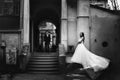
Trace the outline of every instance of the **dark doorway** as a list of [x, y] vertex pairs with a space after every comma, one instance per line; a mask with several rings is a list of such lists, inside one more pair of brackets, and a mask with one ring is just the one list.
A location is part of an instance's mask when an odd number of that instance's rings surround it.
[[[30, 42], [31, 40], [31, 51], [34, 52], [56, 52], [56, 51], [58, 47], [59, 42], [60, 44], [60, 24], [61, 18], [60, 20], [61, 16], [61, 0], [30, 0], [30, 6], [31, 8], [30, 9], [31, 21], [30, 36], [31, 34], [30, 38], [31, 36]], [[50, 37], [45, 37], [46, 34], [50, 35], [48, 36]], [[56, 29], [51, 29], [54, 28]], [[46, 43], [47, 42], [49, 43]]]
[[44, 21], [40, 23], [38, 27], [39, 31], [39, 47], [38, 51], [41, 52], [55, 52], [57, 47], [56, 40], [57, 36], [56, 35], [56, 27], [53, 23], [46, 21]]

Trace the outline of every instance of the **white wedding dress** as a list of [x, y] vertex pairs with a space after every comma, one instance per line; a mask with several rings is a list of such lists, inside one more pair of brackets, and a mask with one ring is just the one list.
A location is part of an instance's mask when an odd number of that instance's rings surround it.
[[100, 70], [106, 69], [108, 67], [110, 60], [106, 58], [96, 55], [88, 50], [84, 45], [83, 42], [79, 44], [78, 45], [71, 59], [71, 62], [78, 63], [83, 65], [83, 68], [93, 68], [95, 72], [99, 71]]

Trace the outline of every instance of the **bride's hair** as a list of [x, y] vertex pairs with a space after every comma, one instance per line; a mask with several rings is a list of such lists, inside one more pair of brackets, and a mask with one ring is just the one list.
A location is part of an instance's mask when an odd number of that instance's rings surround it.
[[82, 40], [84, 43], [85, 37], [83, 32], [80, 33], [80, 37], [81, 39], [83, 36], [83, 40]]

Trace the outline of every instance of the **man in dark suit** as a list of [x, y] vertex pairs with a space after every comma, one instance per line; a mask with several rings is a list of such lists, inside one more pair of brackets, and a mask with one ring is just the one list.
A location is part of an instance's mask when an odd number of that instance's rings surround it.
[[45, 45], [46, 51], [50, 51], [49, 50], [50, 39], [50, 35], [49, 32], [46, 32], [45, 36], [44, 40], [45, 38]]

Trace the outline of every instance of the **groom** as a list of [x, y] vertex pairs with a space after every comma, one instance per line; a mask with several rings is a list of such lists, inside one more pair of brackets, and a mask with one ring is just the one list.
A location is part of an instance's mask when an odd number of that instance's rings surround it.
[[50, 39], [50, 35], [49, 32], [46, 32], [45, 36], [44, 40], [45, 38], [45, 47], [46, 51], [50, 51], [49, 50]]

